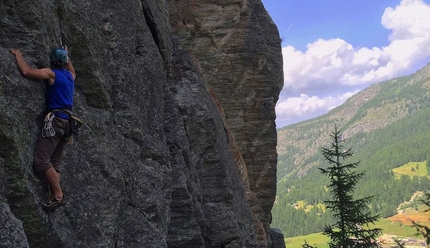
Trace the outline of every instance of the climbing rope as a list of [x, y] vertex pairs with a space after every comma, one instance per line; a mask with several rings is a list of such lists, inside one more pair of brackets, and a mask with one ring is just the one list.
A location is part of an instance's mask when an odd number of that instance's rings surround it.
[[47, 138], [55, 136], [56, 133], [53, 127], [52, 126], [52, 122], [55, 116], [53, 113], [48, 113], [45, 118], [44, 123], [45, 121], [44, 128], [42, 130], [42, 137], [47, 137]]

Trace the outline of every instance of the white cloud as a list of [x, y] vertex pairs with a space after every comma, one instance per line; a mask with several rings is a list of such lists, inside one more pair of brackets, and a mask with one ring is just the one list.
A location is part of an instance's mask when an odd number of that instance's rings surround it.
[[392, 30], [392, 34], [388, 37], [390, 41], [401, 40], [412, 40], [418, 37], [426, 37], [428, 38], [430, 26], [430, 7], [425, 3], [421, 0], [403, 0], [395, 9], [388, 7], [383, 14], [381, 23], [386, 29]]
[[387, 47], [355, 48], [344, 40], [339, 38], [327, 40], [320, 39], [308, 45], [305, 52], [299, 51], [291, 46], [287, 46], [282, 49], [284, 62], [284, 88], [281, 93], [281, 97], [276, 109], [278, 117], [277, 121], [303, 117], [319, 113], [324, 109], [328, 110], [327, 106], [344, 103], [338, 100], [343, 96], [319, 97], [315, 95], [331, 95], [334, 88], [338, 91], [351, 91], [351, 87], [364, 86], [413, 72], [430, 59], [430, 6], [421, 0], [403, 0], [395, 8], [387, 7], [381, 19], [382, 25], [392, 32], [388, 38], [390, 42]]
[[305, 94], [302, 94], [298, 97], [291, 97], [283, 101], [282, 100], [278, 103], [276, 107], [277, 119], [277, 123], [282, 126], [321, 115], [327, 112], [337, 106], [343, 103], [349, 98], [360, 91], [357, 90], [356, 91], [343, 93], [334, 97], [327, 97], [309, 96]]

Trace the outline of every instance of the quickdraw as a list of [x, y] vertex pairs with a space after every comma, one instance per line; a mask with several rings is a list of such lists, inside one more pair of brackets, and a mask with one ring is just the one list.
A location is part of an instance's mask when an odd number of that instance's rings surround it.
[[56, 133], [53, 127], [52, 126], [52, 122], [55, 116], [53, 113], [48, 113], [45, 118], [44, 123], [45, 121], [44, 128], [42, 130], [42, 137], [47, 137], [47, 138], [55, 136]]

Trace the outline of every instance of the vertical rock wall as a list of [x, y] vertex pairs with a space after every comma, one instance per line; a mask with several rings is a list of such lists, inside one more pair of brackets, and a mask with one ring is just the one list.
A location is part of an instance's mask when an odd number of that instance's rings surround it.
[[[274, 109], [283, 83], [282, 60], [280, 40], [277, 28], [259, 0], [226, 0], [220, 1], [198, 0], [171, 1], [170, 10], [172, 26], [172, 32], [179, 37], [183, 46], [198, 62], [207, 83], [214, 91], [225, 113], [226, 118], [234, 136], [246, 165], [250, 188], [257, 197], [258, 205], [263, 209], [261, 213], [256, 207], [254, 213], [263, 224], [266, 232], [269, 227], [272, 218], [270, 213], [276, 193], [276, 169], [277, 157], [276, 148], [277, 140]], [[264, 233], [259, 236], [260, 242], [265, 242], [267, 235]]]
[[[267, 191], [254, 175], [247, 184], [246, 176], [240, 175], [231, 150], [231, 135], [206, 84], [207, 72], [197, 65], [198, 61], [183, 44], [183, 39], [172, 36], [169, 9], [177, 3], [153, 0], [97, 1], [48, 1], [9, 0], [0, 2], [0, 225], [0, 247], [148, 247], [264, 247], [252, 212], [260, 214], [266, 226], [271, 205], [261, 196], [262, 203], [248, 204], [257, 201], [255, 195], [274, 195], [275, 181], [267, 181]], [[47, 198], [42, 182], [34, 176], [32, 169], [32, 155], [39, 128], [37, 123], [43, 118], [45, 85], [42, 81], [25, 79], [18, 70], [9, 48], [20, 48], [29, 64], [39, 68], [48, 66], [47, 55], [52, 47], [59, 45], [60, 41], [69, 46], [70, 56], [77, 73], [74, 111], [85, 121], [81, 133], [73, 146], [68, 146], [63, 156], [61, 180], [68, 204], [48, 215], [39, 207]], [[258, 92], [265, 92], [258, 86], [252, 87], [246, 83], [247, 87], [238, 89], [230, 85], [232, 91], [240, 91], [238, 102], [254, 109], [267, 108], [267, 113], [273, 113], [277, 96], [268, 95], [264, 100]], [[249, 172], [247, 155], [251, 148], [244, 145], [236, 126], [232, 124], [230, 108], [237, 108], [221, 103]], [[255, 112], [242, 112], [251, 125], [247, 129], [271, 130], [274, 126], [272, 117], [255, 126], [256, 119], [264, 119]], [[262, 59], [262, 68], [260, 78], [271, 77], [269, 68]], [[249, 79], [250, 67], [244, 67], [245, 75], [236, 75]], [[264, 166], [257, 174], [272, 174]], [[243, 23], [244, 30], [254, 28], [250, 23]], [[262, 143], [263, 139], [248, 140], [253, 144]], [[249, 9], [240, 14], [256, 15]], [[241, 49], [259, 50], [253, 46]], [[262, 10], [259, 1], [254, 4]], [[254, 71], [253, 78], [260, 74]], [[256, 155], [265, 153], [255, 151]]]

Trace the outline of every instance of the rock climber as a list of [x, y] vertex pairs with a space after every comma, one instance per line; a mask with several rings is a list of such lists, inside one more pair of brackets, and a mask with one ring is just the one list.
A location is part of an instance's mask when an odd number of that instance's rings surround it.
[[74, 94], [74, 82], [76, 75], [73, 65], [69, 58], [67, 46], [53, 49], [49, 55], [50, 61], [50, 68], [37, 69], [28, 65], [19, 49], [11, 49], [11, 52], [15, 57], [19, 70], [25, 78], [43, 80], [47, 83], [46, 100], [46, 107], [45, 126], [39, 136], [35, 148], [33, 165], [35, 173], [43, 176], [48, 182], [50, 186], [50, 199], [41, 206], [44, 210], [49, 211], [67, 204], [60, 185], [60, 164], [62, 155], [66, 145], [71, 141], [70, 116], [66, 111], [71, 111], [73, 106]]

